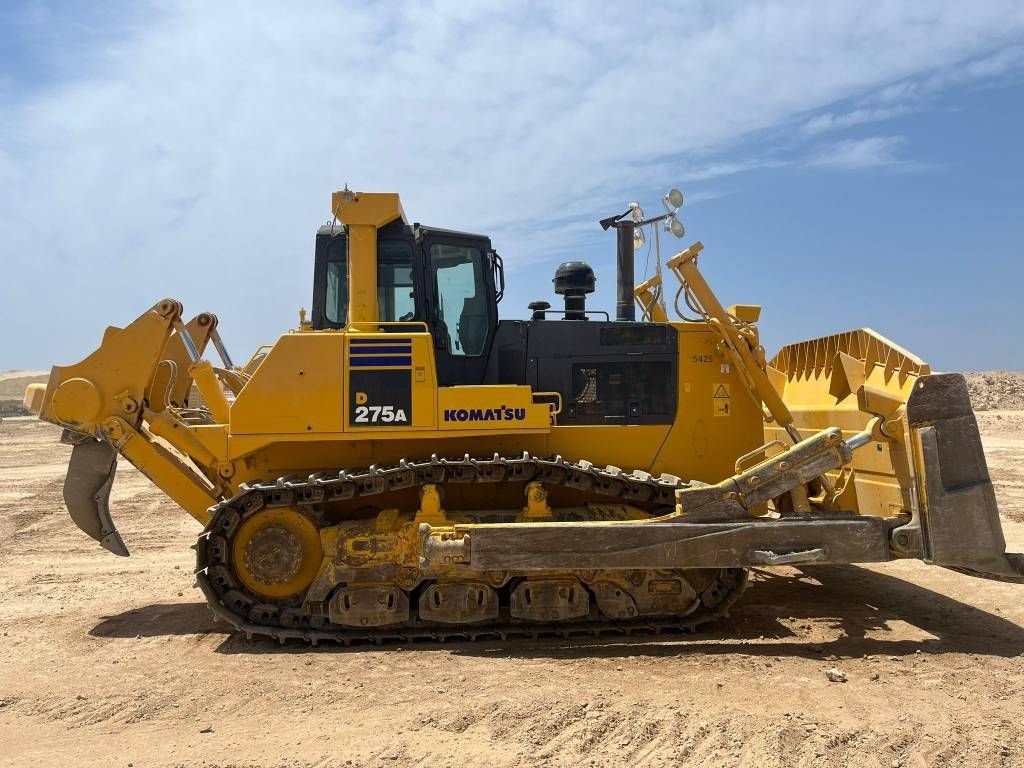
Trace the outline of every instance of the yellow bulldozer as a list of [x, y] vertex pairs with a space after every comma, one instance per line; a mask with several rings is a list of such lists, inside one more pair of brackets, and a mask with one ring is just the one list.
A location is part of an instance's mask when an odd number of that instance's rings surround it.
[[[875, 562], [911, 557], [985, 578], [1024, 581], [1024, 556], [1007, 553], [974, 414], [961, 375], [934, 375], [923, 361], [867, 328], [791, 344], [768, 360], [758, 337], [759, 306], [722, 306], [698, 269], [703, 247], [698, 241], [667, 260], [681, 321], [668, 321], [662, 272], [634, 287], [634, 248], [645, 228], [660, 227], [681, 236], [678, 191], [666, 196], [667, 214], [645, 220], [637, 207], [600, 222], [617, 236], [617, 316], [586, 307], [596, 276], [585, 262], [564, 262], [552, 281], [565, 309], [533, 301], [529, 320], [498, 320], [504, 285], [504, 264], [486, 236], [408, 223], [397, 193], [356, 193], [347, 189], [332, 195], [333, 220], [317, 232], [311, 315], [242, 365], [231, 361], [210, 312], [186, 321], [179, 301], [162, 299], [125, 328], [108, 327], [98, 349], [76, 365], [53, 367], [47, 384], [28, 388], [25, 406], [64, 430], [62, 440], [73, 445], [63, 496], [71, 517], [82, 530], [116, 555], [129, 554], [107, 504], [119, 454], [130, 462], [203, 526], [196, 544], [196, 580], [215, 614], [249, 635], [344, 643], [688, 631], [725, 614], [741, 593], [750, 567]], [[221, 365], [203, 358], [211, 342]]]

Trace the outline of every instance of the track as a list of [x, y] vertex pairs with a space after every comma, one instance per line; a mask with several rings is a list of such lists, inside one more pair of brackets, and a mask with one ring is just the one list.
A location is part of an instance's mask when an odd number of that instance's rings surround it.
[[[504, 607], [497, 621], [478, 624], [444, 624], [419, 620], [414, 607], [410, 622], [378, 628], [350, 627], [329, 623], [326, 617], [308, 615], [292, 601], [271, 602], [247, 591], [233, 573], [230, 540], [244, 519], [265, 508], [290, 507], [306, 511], [315, 519], [321, 519], [321, 509], [333, 502], [362, 498], [381, 500], [389, 493], [426, 484], [541, 482], [550, 485], [559, 485], [618, 501], [642, 504], [652, 509], [673, 504], [675, 491], [688, 484], [671, 474], [656, 477], [644, 472], [626, 473], [615, 467], [600, 468], [586, 461], [572, 462], [559, 457], [547, 459], [524, 455], [516, 457], [473, 458], [468, 455], [458, 459], [436, 457], [420, 462], [403, 461], [393, 466], [317, 473], [305, 478], [290, 475], [269, 483], [244, 484], [237, 495], [214, 506], [211, 521], [196, 542], [196, 580], [215, 614], [246, 634], [272, 637], [283, 643], [291, 638], [311, 643], [336, 642], [344, 645], [488, 640], [492, 639], [649, 634], [689, 632], [726, 614], [747, 584], [745, 569], [725, 569], [699, 573], [708, 583], [700, 588], [698, 602], [684, 615], [609, 620], [594, 606], [585, 621], [529, 622], [510, 620]], [[507, 594], [501, 595], [503, 605], [507, 605]]]

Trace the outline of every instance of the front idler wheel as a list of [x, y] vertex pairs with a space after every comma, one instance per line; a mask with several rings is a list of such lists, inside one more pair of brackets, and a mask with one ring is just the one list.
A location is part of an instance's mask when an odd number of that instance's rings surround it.
[[323, 556], [318, 528], [312, 520], [302, 513], [288, 508], [272, 508], [259, 511], [242, 521], [232, 541], [232, 561], [237, 577], [251, 593], [267, 599], [282, 600], [302, 596], [316, 576]]

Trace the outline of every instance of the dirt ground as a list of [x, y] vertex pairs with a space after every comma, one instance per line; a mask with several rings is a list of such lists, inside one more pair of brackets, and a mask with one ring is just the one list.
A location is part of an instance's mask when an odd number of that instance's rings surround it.
[[[198, 526], [123, 461], [111, 504], [133, 557], [119, 560], [79, 532], [62, 509], [61, 485], [69, 448], [57, 444], [58, 429], [32, 420], [7, 420], [0, 429], [0, 766], [404, 766], [663, 765], [744, 766], [1024, 766], [1024, 587], [984, 581], [910, 561], [880, 566], [761, 570], [730, 618], [696, 637], [589, 642], [543, 641], [343, 650], [247, 641], [214, 621], [192, 584], [190, 547]], [[1024, 549], [1024, 411], [989, 411], [979, 415], [1011, 547]], [[830, 683], [824, 672], [833, 666], [848, 675], [848, 683]]]

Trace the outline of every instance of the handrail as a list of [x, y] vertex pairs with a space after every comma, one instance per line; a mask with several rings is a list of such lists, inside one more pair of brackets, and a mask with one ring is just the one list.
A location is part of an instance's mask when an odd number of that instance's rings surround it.
[[[410, 320], [408, 321], [390, 321], [360, 322], [350, 323], [344, 330], [365, 333], [390, 332], [425, 333], [430, 333], [429, 325], [423, 321]], [[414, 328], [417, 330], [410, 330]]]
[[247, 363], [241, 370], [244, 375], [251, 376], [266, 355], [273, 347], [273, 345], [267, 344], [259, 346]]
[[[549, 406], [551, 423], [555, 425], [557, 415], [561, 413], [563, 408], [562, 394], [558, 392], [548, 391], [530, 392], [534, 403], [539, 404], [543, 403]], [[552, 398], [555, 402], [550, 402], [542, 398]]]

